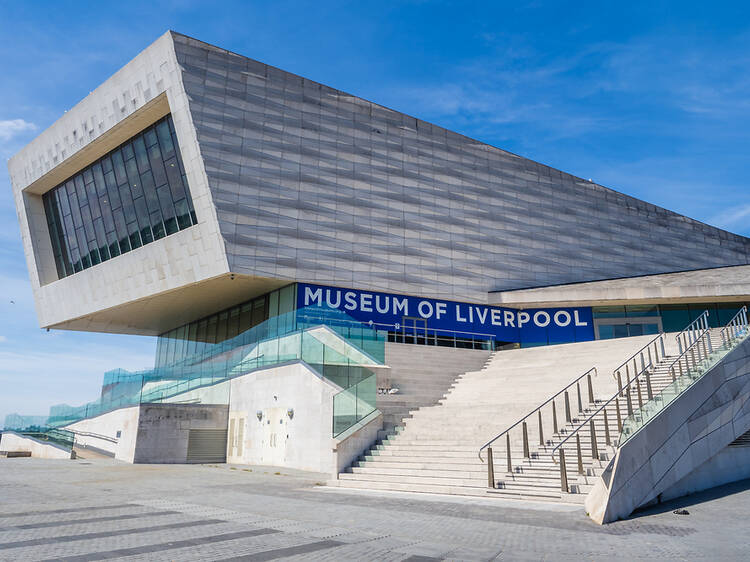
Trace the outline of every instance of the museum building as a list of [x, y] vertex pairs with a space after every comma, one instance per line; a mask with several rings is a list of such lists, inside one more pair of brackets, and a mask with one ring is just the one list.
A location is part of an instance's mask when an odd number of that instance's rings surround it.
[[[501, 369], [521, 357], [551, 357], [575, 370], [580, 362], [614, 353], [610, 370], [635, 350], [642, 364], [628, 371], [627, 383], [588, 384], [591, 403], [641, 376], [656, 377], [658, 362], [672, 356], [666, 334], [679, 333], [676, 361], [697, 342], [720, 338], [727, 354], [742, 351], [747, 320], [742, 308], [749, 302], [750, 240], [338, 90], [171, 31], [164, 34], [9, 160], [9, 169], [40, 327], [158, 336], [155, 364], [139, 373], [115, 370], [105, 374], [100, 398], [83, 406], [53, 406], [44, 425], [73, 433], [76, 446], [131, 462], [241, 462], [293, 467], [337, 474], [352, 470], [370, 447], [417, 423], [414, 411], [438, 407], [468, 374]], [[514, 402], [532, 407], [561, 389], [572, 371], [561, 368], [556, 379], [541, 379], [533, 390], [506, 380], [503, 397], [524, 395]], [[514, 420], [502, 418], [470, 435], [491, 436]], [[703, 366], [722, 362], [708, 343]], [[650, 377], [647, 403], [655, 398]], [[539, 413], [539, 442], [545, 444]]]

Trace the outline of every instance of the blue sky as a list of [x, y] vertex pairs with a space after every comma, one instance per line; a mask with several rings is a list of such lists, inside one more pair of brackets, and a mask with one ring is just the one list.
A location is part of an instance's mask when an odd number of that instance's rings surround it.
[[[750, 9], [743, 2], [629, 2], [602, 10], [602, 2], [283, 2], [103, 2], [0, 2], [0, 154], [5, 160], [169, 28], [324, 83], [720, 227], [750, 236], [750, 190], [746, 184], [750, 123]], [[116, 367], [136, 369], [153, 365], [154, 338], [39, 330], [6, 170], [0, 174], [0, 417], [10, 412], [45, 413], [52, 403], [78, 404], [97, 396], [103, 371]]]

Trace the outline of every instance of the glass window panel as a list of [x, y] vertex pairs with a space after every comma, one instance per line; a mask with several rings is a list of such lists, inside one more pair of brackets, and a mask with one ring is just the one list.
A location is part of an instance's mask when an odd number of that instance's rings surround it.
[[142, 137], [137, 137], [133, 142], [133, 144], [138, 171], [141, 174], [149, 170], [149, 166], [145, 143]]
[[615, 324], [613, 326], [614, 334], [614, 338], [628, 337], [628, 326], [625, 324]]
[[140, 181], [140, 175], [134, 158], [125, 162], [126, 171], [131, 192], [134, 199], [143, 195], [142, 187]]
[[156, 129], [162, 154], [165, 160], [173, 157], [175, 152], [173, 140], [168, 125], [165, 121], [163, 121], [157, 125]]
[[153, 145], [157, 142], [157, 137], [155, 132], [154, 129], [149, 129], [144, 135], [144, 137], [145, 143], [147, 147], [151, 147]]
[[614, 318], [625, 317], [625, 306], [604, 306], [602, 307], [595, 307], [592, 309], [594, 318]]
[[194, 208], [190, 197], [170, 116], [167, 116], [65, 181], [42, 197], [51, 239], [52, 251], [59, 278], [148, 243], [196, 223]]
[[643, 335], [643, 325], [641, 324], [628, 324], [629, 328], [629, 335], [632, 336], [638, 336]]
[[691, 321], [687, 305], [660, 305], [660, 310], [664, 332], [681, 332]]
[[655, 305], [629, 305], [625, 307], [626, 309], [626, 317], [632, 317], [659, 316], [658, 307]]
[[182, 200], [175, 202], [175, 208], [177, 215], [177, 219], [180, 230], [191, 226], [191, 221], [189, 211], [186, 200], [182, 199]]
[[155, 186], [161, 186], [167, 183], [167, 177], [166, 172], [159, 147], [157, 144], [148, 149], [148, 153], [151, 170], [154, 176]]
[[122, 154], [123, 160], [127, 161], [128, 160], [134, 157], [134, 153], [132, 145], [132, 142], [126, 142], [126, 143], [122, 145]]

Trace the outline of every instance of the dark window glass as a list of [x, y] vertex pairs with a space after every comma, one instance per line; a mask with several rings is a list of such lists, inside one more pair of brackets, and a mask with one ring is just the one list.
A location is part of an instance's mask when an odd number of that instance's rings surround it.
[[182, 166], [171, 116], [167, 116], [42, 196], [56, 267], [60, 278], [87, 268], [197, 223], [193, 205]]

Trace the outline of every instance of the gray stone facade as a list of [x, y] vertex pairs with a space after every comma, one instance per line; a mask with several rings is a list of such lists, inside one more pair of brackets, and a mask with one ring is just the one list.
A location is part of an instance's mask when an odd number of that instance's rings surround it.
[[750, 240], [707, 225], [348, 94], [178, 34], [173, 34], [176, 53], [229, 260], [232, 272], [482, 302], [489, 291], [541, 286], [750, 263]]

